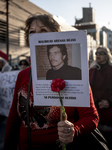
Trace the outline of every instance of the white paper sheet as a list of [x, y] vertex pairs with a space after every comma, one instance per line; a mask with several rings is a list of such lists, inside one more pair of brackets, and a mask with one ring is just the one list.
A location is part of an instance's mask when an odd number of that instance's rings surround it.
[[81, 79], [79, 80], [73, 80], [69, 79], [65, 80], [66, 86], [61, 92], [61, 94], [63, 101], [64, 106], [79, 107], [89, 107], [90, 105], [89, 92], [89, 79], [88, 68], [87, 47], [87, 36], [85, 31], [68, 31], [66, 32], [60, 32], [42, 33], [38, 33], [30, 35], [30, 42], [31, 62], [32, 73], [33, 87], [34, 101], [34, 105], [43, 106], [60, 106], [60, 103], [58, 93], [56, 92], [51, 91], [51, 84], [52, 80], [46, 80], [46, 74], [48, 70], [52, 68], [49, 61], [47, 51], [47, 45], [56, 45], [56, 44], [60, 45], [65, 44], [67, 48], [68, 60], [68, 65], [74, 67], [80, 68], [81, 70]]

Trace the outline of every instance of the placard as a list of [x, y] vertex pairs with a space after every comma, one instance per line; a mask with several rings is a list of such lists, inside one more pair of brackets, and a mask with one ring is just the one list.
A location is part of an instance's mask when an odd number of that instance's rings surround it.
[[51, 91], [51, 83], [53, 79], [60, 78], [64, 80], [65, 80], [66, 87], [61, 91], [61, 98], [62, 96], [64, 106], [79, 107], [89, 107], [90, 105], [89, 92], [89, 77], [88, 73], [87, 42], [87, 36], [85, 31], [69, 31], [65, 32], [61, 32], [39, 33], [30, 35], [30, 41], [31, 63], [32, 73], [33, 87], [34, 101], [34, 105], [43, 106], [60, 106], [60, 103], [58, 93], [56, 92]]
[[18, 73], [19, 73], [18, 69], [17, 71], [12, 71], [8, 72], [0, 73], [0, 114], [6, 116], [8, 116], [12, 103], [13, 97], [15, 86], [16, 81]]

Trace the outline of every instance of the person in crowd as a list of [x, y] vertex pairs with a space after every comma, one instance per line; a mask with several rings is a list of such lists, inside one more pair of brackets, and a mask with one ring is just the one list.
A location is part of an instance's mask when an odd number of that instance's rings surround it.
[[97, 109], [99, 114], [100, 120], [99, 124], [98, 126], [100, 130], [106, 139], [110, 146], [110, 149], [112, 149], [112, 57], [109, 49], [105, 47], [101, 46], [99, 46], [96, 51], [96, 60], [92, 63], [90, 67], [89, 74], [90, 83], [92, 90], [95, 103]]
[[22, 59], [21, 61], [20, 59], [19, 65], [21, 70], [26, 68], [27, 67], [31, 66], [30, 65], [29, 63], [26, 59]]
[[[58, 106], [48, 106], [50, 107], [42, 106], [34, 106], [33, 91], [32, 86], [31, 86], [29, 103], [29, 107], [30, 111], [29, 118], [31, 138], [31, 144], [32, 150], [42, 150], [46, 149], [53, 150], [58, 150], [63, 148], [58, 147], [56, 143], [57, 140], [59, 140], [67, 145], [68, 148], [75, 140], [75, 149], [79, 150], [81, 145], [82, 145], [83, 148], [84, 146], [81, 141], [77, 142], [76, 141], [77, 137], [78, 138], [84, 137], [82, 141], [84, 141], [86, 135], [90, 134], [97, 126], [99, 121], [99, 118], [98, 113], [95, 107], [92, 95], [91, 88], [89, 88], [90, 98], [90, 107], [85, 108], [83, 107], [65, 107], [66, 115], [66, 117], [64, 121], [60, 121], [60, 107]], [[27, 97], [27, 93], [29, 81], [29, 76], [31, 68], [32, 67], [27, 67], [27, 68], [19, 72], [16, 83], [13, 100], [7, 122], [6, 129], [4, 144], [4, 150], [14, 149], [16, 150], [17, 145], [19, 150], [27, 150], [28, 148], [27, 120], [26, 122], [27, 115], [26, 105]], [[27, 19], [25, 23], [26, 25], [25, 29], [26, 35], [26, 40], [29, 46], [29, 35], [32, 34], [39, 33], [54, 32], [58, 32], [60, 31], [60, 27], [59, 25], [51, 16], [47, 15], [35, 15], [37, 16], [32, 16]], [[84, 99], [82, 96], [82, 101], [84, 101]]]
[[12, 68], [5, 59], [1, 58], [0, 59], [0, 72], [4, 73], [3, 72], [11, 71], [12, 69]]
[[20, 70], [19, 66], [18, 65], [14, 65], [13, 67], [12, 65], [12, 71], [19, 70]]
[[[0, 127], [2, 128], [1, 135], [2, 137], [0, 142], [3, 143], [4, 142], [5, 130], [5, 129], [7, 118], [7, 117], [3, 115], [5, 114], [0, 114]], [[12, 68], [5, 59], [1, 58], [0, 59], [0, 72], [2, 73], [7, 72], [12, 70]], [[1, 87], [0, 90], [2, 89]], [[2, 148], [2, 143], [1, 146]], [[1, 101], [2, 101], [2, 100], [1, 99]]]
[[53, 69], [48, 70], [46, 75], [46, 79], [48, 80], [60, 78], [66, 80], [81, 80], [81, 69], [77, 68], [78, 67], [73, 67], [68, 65], [68, 58], [67, 49], [65, 45], [66, 44], [62, 44], [60, 45], [48, 45], [47, 48], [47, 52], [49, 61], [52, 68]]

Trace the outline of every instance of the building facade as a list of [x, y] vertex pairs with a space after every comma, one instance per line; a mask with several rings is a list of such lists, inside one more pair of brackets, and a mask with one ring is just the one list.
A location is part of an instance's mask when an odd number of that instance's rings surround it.
[[[11, 65], [16, 64], [18, 64], [19, 60], [23, 58], [28, 58], [29, 60], [30, 54], [30, 50], [28, 46], [26, 45], [25, 40], [24, 25], [25, 21], [28, 17], [32, 15], [47, 14], [53, 16], [55, 20], [56, 19], [60, 21], [59, 22], [62, 31], [77, 30], [68, 24], [64, 22], [62, 22], [61, 23], [59, 18], [54, 16], [48, 12], [39, 7], [32, 3], [28, 0], [8, 0], [8, 16], [7, 13], [7, 9], [6, 11], [7, 6], [7, 2], [5, 1], [0, 1], [0, 39], [0, 51], [5, 52], [3, 53], [8, 53], [10, 57], [10, 63]], [[8, 28], [9, 30], [8, 35], [9, 33], [8, 43], [7, 40], [7, 21], [8, 23]], [[9, 47], [7, 50], [7, 42]], [[7, 20], [8, 17], [8, 22]]]
[[87, 41], [88, 57], [88, 61], [91, 62], [95, 59], [95, 51], [98, 45], [99, 47], [100, 43], [100, 30], [97, 24], [95, 24], [95, 20], [94, 9], [90, 7], [86, 8], [82, 8], [83, 10], [83, 18], [79, 19], [76, 19], [75, 17], [75, 23], [74, 27], [78, 29], [79, 30], [85, 30], [87, 33]]
[[102, 32], [105, 32], [107, 35], [107, 46], [110, 50], [112, 55], [112, 31], [109, 29], [105, 27], [102, 27]]

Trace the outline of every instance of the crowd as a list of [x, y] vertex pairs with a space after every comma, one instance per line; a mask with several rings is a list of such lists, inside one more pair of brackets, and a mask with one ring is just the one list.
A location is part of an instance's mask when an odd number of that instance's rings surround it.
[[[20, 60], [20, 62], [15, 67], [10, 65], [5, 59], [1, 58], [0, 59], [0, 73], [8, 72], [16, 70], [20, 70], [24, 69], [29, 66], [30, 66], [30, 64], [27, 59], [24, 59]], [[7, 123], [7, 117], [5, 115], [1, 114], [0, 115], [0, 134], [1, 132], [0, 139], [0, 150], [3, 150], [4, 137], [5, 133], [6, 121]], [[0, 85], [0, 90], [2, 88]], [[0, 103], [1, 101], [1, 96], [0, 98]]]
[[[66, 144], [67, 150], [71, 150], [74, 149], [78, 150], [82, 149], [91, 150], [112, 150], [112, 88], [112, 57], [110, 52], [108, 48], [102, 46], [98, 46], [95, 53], [96, 57], [95, 61], [90, 64], [89, 73], [89, 80], [90, 84], [89, 88], [90, 100], [90, 107], [86, 108], [82, 107], [65, 107], [66, 116], [64, 121], [60, 121], [60, 107], [56, 106], [48, 106], [50, 107], [42, 106], [34, 106], [32, 83], [31, 85], [29, 93], [28, 92], [28, 88], [30, 84], [29, 80], [30, 80], [31, 72], [30, 74], [31, 66], [27, 60], [20, 60], [18, 69], [21, 70], [18, 75], [15, 87], [13, 100], [12, 103], [8, 118], [6, 118], [7, 122], [5, 132], [4, 145], [3, 150], [13, 149], [16, 150], [44, 150], [45, 148], [51, 150], [58, 150], [62, 149], [60, 142], [56, 143], [57, 140], [62, 142], [61, 145]], [[28, 18], [25, 23], [25, 27], [26, 41], [29, 46], [29, 35], [35, 33], [56, 32], [60, 32], [60, 27], [58, 23], [50, 16], [46, 15], [40, 15], [34, 16]], [[100, 145], [94, 143], [91, 138], [91, 133], [96, 130], [104, 136], [106, 142]], [[16, 70], [9, 65], [4, 59], [0, 59], [0, 72], [11, 71]], [[56, 47], [60, 54], [61, 67], [65, 66], [64, 61], [66, 55], [61, 55], [61, 54], [57, 45], [53, 47]], [[48, 53], [49, 61], [52, 61], [54, 53], [54, 48], [50, 47]], [[54, 70], [56, 66], [52, 63], [52, 68], [49, 72], [51, 71], [56, 75]], [[74, 68], [78, 70], [78, 74], [81, 74], [79, 68]], [[28, 94], [29, 96], [28, 105], [27, 102]], [[84, 99], [82, 96], [82, 100]]]
[[0, 58], [0, 71], [1, 73], [15, 70], [20, 70], [25, 69], [25, 68], [30, 66], [30, 62], [26, 59], [19, 60], [21, 61], [19, 62], [17, 66], [17, 64], [13, 66], [12, 66], [7, 62], [9, 61], [4, 60], [6, 59]]

